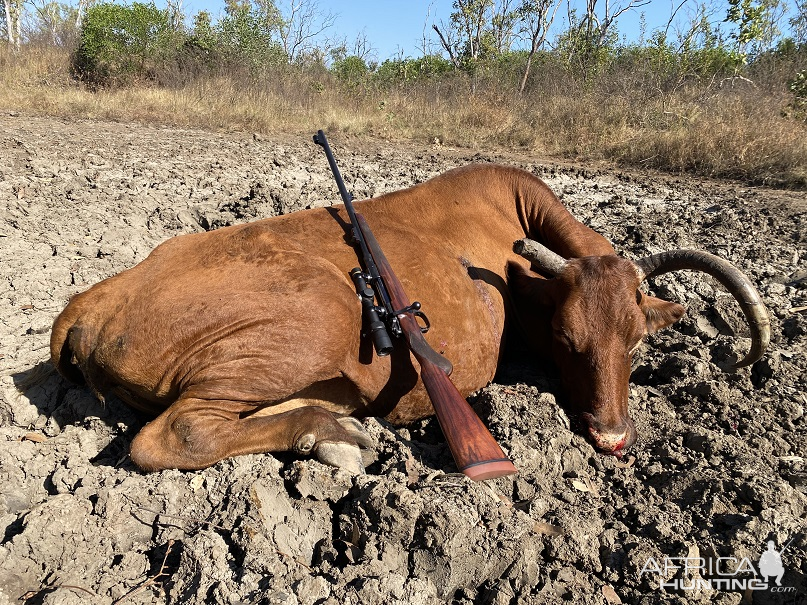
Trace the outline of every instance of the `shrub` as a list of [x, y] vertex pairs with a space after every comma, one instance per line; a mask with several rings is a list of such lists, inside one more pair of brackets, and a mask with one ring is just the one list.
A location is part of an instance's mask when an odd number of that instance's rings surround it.
[[788, 84], [788, 88], [794, 94], [794, 99], [792, 102], [792, 106], [807, 118], [807, 70], [803, 70], [797, 74]]
[[355, 55], [351, 55], [335, 61], [331, 66], [331, 70], [337, 78], [351, 88], [356, 88], [365, 81], [369, 71], [366, 62], [361, 58]]
[[450, 61], [438, 55], [426, 55], [419, 58], [393, 59], [385, 60], [377, 69], [374, 75], [375, 81], [381, 86], [392, 86], [409, 83], [423, 79], [447, 75], [453, 71], [454, 67]]
[[145, 4], [136, 2], [128, 6], [104, 2], [90, 7], [87, 11], [79, 38], [79, 45], [72, 62], [74, 73], [81, 79], [94, 84], [103, 85], [128, 83], [133, 80], [152, 79], [155, 68], [175, 58], [178, 49], [182, 43], [182, 37], [174, 28], [169, 11], [158, 9], [153, 3]]
[[[228, 2], [225, 17], [209, 32], [217, 49], [232, 63], [238, 63], [254, 69], [285, 64], [288, 59], [280, 43], [276, 41], [278, 17], [273, 10], [265, 11], [248, 3]], [[270, 8], [274, 5], [269, 3]]]

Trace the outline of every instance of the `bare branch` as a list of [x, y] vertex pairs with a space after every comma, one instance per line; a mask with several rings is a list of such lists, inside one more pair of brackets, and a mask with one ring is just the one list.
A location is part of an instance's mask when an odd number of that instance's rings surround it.
[[312, 40], [334, 25], [338, 16], [330, 12], [323, 12], [316, 0], [289, 0], [278, 28], [283, 49], [290, 62], [294, 62], [304, 52], [312, 48]]
[[426, 19], [425, 17], [422, 33], [421, 50], [421, 55], [425, 57], [426, 56], [431, 54], [431, 43], [428, 38], [427, 33], [428, 24], [432, 11], [434, 5], [434, 1], [431, 1], [427, 9]]
[[672, 11], [670, 17], [664, 30], [664, 38], [666, 39], [670, 28], [678, 13], [684, 5], [691, 0], [682, 0], [678, 6]]
[[454, 66], [458, 68], [461, 67], [454, 53], [452, 45], [448, 42], [446, 38], [436, 24], [431, 25], [439, 37], [442, 45], [449, 55], [449, 57]]

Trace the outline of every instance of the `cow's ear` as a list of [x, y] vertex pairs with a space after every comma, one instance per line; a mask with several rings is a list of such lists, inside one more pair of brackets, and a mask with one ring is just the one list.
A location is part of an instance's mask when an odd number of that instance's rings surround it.
[[641, 293], [637, 290], [638, 303], [646, 318], [646, 332], [649, 334], [655, 332], [676, 322], [685, 314], [685, 308], [679, 304], [667, 301]]
[[555, 295], [556, 285], [554, 280], [542, 278], [530, 270], [524, 267], [519, 263], [510, 261], [507, 266], [508, 280], [512, 292], [514, 297], [526, 300], [535, 305], [550, 306], [555, 306]]

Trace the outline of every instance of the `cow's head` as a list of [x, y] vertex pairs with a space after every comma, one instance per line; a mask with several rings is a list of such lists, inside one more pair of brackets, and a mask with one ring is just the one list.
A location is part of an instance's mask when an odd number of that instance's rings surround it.
[[563, 384], [573, 410], [585, 421], [590, 436], [598, 449], [608, 453], [618, 453], [636, 440], [636, 431], [628, 413], [629, 378], [632, 357], [646, 335], [672, 324], [683, 316], [685, 309], [679, 304], [662, 300], [643, 293], [638, 286], [648, 277], [679, 269], [694, 269], [707, 272], [717, 278], [737, 299], [749, 323], [752, 339], [751, 352], [734, 367], [749, 365], [761, 357], [769, 341], [769, 320], [761, 299], [748, 278], [726, 261], [704, 252], [687, 250], [670, 251], [634, 262], [614, 255], [578, 258], [566, 260], [536, 242], [521, 239], [514, 250], [532, 262], [533, 268], [551, 277], [546, 280], [517, 265], [511, 268], [511, 284], [521, 299], [552, 310], [551, 330], [552, 354], [560, 370]]

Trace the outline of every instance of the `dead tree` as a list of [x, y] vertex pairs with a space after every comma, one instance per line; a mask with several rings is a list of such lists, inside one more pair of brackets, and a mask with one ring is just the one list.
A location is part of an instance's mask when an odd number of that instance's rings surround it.
[[22, 11], [22, 0], [2, 0], [4, 5], [4, 14], [6, 27], [7, 39], [10, 46], [15, 52], [20, 50], [22, 35], [21, 21]]
[[518, 10], [523, 34], [530, 40], [530, 45], [526, 63], [519, 89], [520, 95], [524, 92], [535, 54], [544, 43], [549, 29], [561, 4], [561, 0], [524, 0]]

